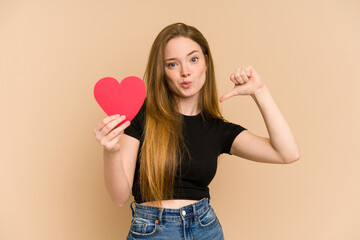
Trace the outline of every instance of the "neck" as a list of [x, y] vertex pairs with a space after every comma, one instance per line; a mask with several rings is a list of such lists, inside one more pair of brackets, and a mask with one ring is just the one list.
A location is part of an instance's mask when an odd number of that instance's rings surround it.
[[189, 116], [194, 116], [200, 113], [200, 110], [198, 104], [198, 97], [196, 96], [195, 98], [195, 96], [192, 98], [180, 98], [178, 103], [179, 111], [181, 114]]

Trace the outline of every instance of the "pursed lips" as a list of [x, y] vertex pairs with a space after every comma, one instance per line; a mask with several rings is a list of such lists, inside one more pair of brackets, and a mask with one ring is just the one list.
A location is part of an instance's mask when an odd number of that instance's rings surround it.
[[192, 83], [191, 81], [185, 81], [181, 83], [181, 86], [186, 87], [190, 87]]

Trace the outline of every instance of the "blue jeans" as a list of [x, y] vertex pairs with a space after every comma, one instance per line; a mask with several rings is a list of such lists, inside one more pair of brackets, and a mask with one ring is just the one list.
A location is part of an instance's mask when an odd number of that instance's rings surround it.
[[[213, 209], [210, 205], [210, 198], [204, 198], [193, 204], [185, 206], [179, 209], [160, 208], [141, 205], [133, 201], [130, 205], [133, 217], [128, 235], [126, 240], [143, 239], [154, 239], [163, 240], [167, 239], [176, 240], [223, 240], [224, 237], [221, 225]], [[133, 207], [133, 202], [135, 205], [135, 210]]]

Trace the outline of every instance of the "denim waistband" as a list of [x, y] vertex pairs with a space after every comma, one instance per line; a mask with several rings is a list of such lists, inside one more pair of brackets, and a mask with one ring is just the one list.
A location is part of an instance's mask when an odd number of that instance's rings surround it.
[[[134, 201], [130, 204], [130, 209], [131, 207], [133, 217], [143, 217], [153, 219], [157, 219], [161, 222], [162, 220], [173, 221], [180, 221], [189, 218], [195, 217], [207, 210], [210, 204], [210, 198], [204, 198], [195, 203], [185, 206], [178, 209], [162, 208], [147, 206], [139, 204]], [[135, 204], [135, 209], [133, 208], [133, 204]]]

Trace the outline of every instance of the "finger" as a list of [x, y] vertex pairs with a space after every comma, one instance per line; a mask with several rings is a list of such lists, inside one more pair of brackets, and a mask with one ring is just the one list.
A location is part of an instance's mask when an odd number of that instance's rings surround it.
[[236, 72], [240, 73], [242, 69], [240, 66], [239, 68], [237, 68], [235, 72]]
[[245, 83], [249, 80], [246, 74], [244, 68], [240, 73], [240, 75], [244, 82]]
[[105, 138], [106, 138], [106, 142], [111, 142], [113, 139], [118, 138], [123, 134], [125, 129], [131, 124], [130, 121], [126, 121], [126, 122], [122, 124], [118, 127], [111, 131]]
[[244, 81], [241, 76], [240, 73], [242, 72], [236, 72], [235, 75], [235, 79], [240, 83], [238, 84], [243, 84], [244, 82]]
[[222, 102], [227, 99], [235, 95], [235, 91], [233, 90], [225, 94], [220, 98], [220, 102]]
[[98, 132], [107, 124], [121, 115], [117, 114], [114, 114], [116, 115], [112, 115], [108, 117], [107, 117], [100, 121], [94, 129], [94, 134], [98, 134], [96, 133]]
[[99, 142], [104, 146], [108, 144], [108, 142], [120, 135], [124, 132], [124, 129], [130, 125], [130, 122], [128, 121], [124, 123], [123, 123], [118, 127], [116, 127], [112, 130], [106, 134], [100, 137], [98, 138], [100, 138]]
[[[99, 124], [99, 125], [103, 126], [103, 127], [95, 132], [94, 130], [94, 132], [97, 140], [102, 144], [104, 136], [105, 137], [111, 131], [113, 127], [110, 125], [113, 125], [119, 122], [122, 118], [121, 116], [115, 117], [116, 116], [112, 116], [108, 118], [104, 118]], [[109, 123], [109, 119], [111, 120]]]
[[241, 84], [236, 80], [235, 73], [234, 73], [230, 76], [230, 80], [236, 85], [237, 85]]
[[126, 116], [125, 115], [121, 115], [121, 116], [108, 123], [109, 124], [105, 125], [103, 129], [101, 129], [101, 132], [105, 134], [103, 135], [106, 135], [115, 128], [120, 124], [118, 123], [120, 123], [126, 119]]
[[251, 76], [252, 66], [249, 66], [245, 68], [245, 72], [248, 77], [250, 77]]

